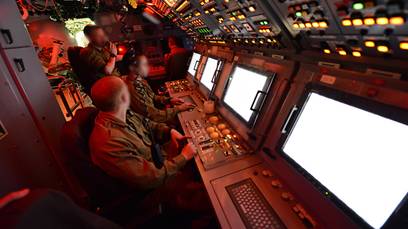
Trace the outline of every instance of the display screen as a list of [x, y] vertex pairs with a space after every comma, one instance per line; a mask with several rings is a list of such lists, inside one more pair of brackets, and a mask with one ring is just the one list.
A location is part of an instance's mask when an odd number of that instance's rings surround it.
[[249, 122], [253, 116], [255, 112], [251, 107], [254, 103], [256, 108], [260, 107], [263, 100], [265, 94], [259, 94], [258, 91], [263, 91], [261, 92], [267, 93], [267, 86], [270, 81], [270, 77], [266, 75], [260, 74], [250, 70], [237, 66], [233, 74], [229, 80], [229, 83], [224, 96], [223, 101], [240, 116], [246, 121]]
[[189, 66], [188, 71], [192, 76], [194, 78], [196, 73], [201, 56], [200, 54], [194, 52]]
[[311, 92], [288, 136], [282, 148], [283, 152], [340, 200], [344, 204], [373, 228], [381, 228], [406, 195], [408, 191], [408, 179], [406, 179], [408, 168], [406, 164], [408, 160], [408, 126], [404, 124], [341, 102], [316, 93]]
[[202, 76], [200, 80], [200, 81], [207, 89], [212, 90], [214, 84], [212, 81], [212, 80], [217, 69], [218, 64], [218, 60], [208, 57]]

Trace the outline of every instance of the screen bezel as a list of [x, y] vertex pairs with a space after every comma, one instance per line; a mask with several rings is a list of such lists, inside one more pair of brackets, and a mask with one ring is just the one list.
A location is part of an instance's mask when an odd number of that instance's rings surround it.
[[[277, 73], [273, 72], [263, 71], [256, 68], [255, 68], [240, 64], [235, 64], [226, 83], [224, 87], [223, 93], [220, 101], [221, 101], [222, 105], [236, 117], [248, 127], [252, 127], [256, 122], [258, 118], [260, 113], [261, 113], [267, 98], [270, 94], [271, 88], [276, 77]], [[258, 103], [255, 106], [259, 108], [258, 112], [254, 111], [253, 112], [249, 121], [246, 120], [237, 112], [224, 101], [226, 95], [230, 84], [233, 79], [233, 77], [237, 68], [238, 67], [263, 75], [267, 77], [267, 81], [266, 81], [263, 89], [266, 93], [262, 99], [258, 99]]]
[[[211, 93], [212, 91], [216, 89], [221, 73], [223, 70], [225, 62], [225, 60], [221, 58], [213, 56], [208, 55], [206, 56], [207, 58], [204, 64], [203, 65], [201, 74], [201, 78], [200, 79], [196, 79], [199, 84], [200, 85], [204, 88], [209, 92]], [[201, 82], [202, 77], [207, 65], [208, 59], [209, 58], [211, 58], [218, 61], [218, 63], [221, 62], [220, 66], [218, 70], [219, 70], [217, 74], [214, 79], [213, 87], [211, 88], [206, 88], [208, 87]], [[216, 74], [217, 70], [216, 68], [216, 71], [213, 73]]]
[[[301, 97], [296, 105], [299, 109], [287, 118], [285, 123], [282, 129], [287, 130], [286, 133], [282, 133], [277, 146], [277, 150], [284, 159], [304, 177], [327, 199], [331, 201], [357, 224], [364, 228], [373, 228], [362, 218], [344, 203], [333, 193], [315, 178], [299, 164], [283, 151], [285, 145], [308, 100], [311, 93], [315, 93], [337, 101], [378, 115], [404, 124], [408, 125], [408, 111], [401, 108], [385, 104], [362, 97], [341, 91], [315, 83], [312, 83], [307, 85]], [[400, 209], [404, 206], [404, 209], [408, 204], [408, 195], [406, 195], [384, 224], [382, 228], [388, 228], [389, 223], [390, 224], [398, 218]]]
[[[203, 56], [204, 55], [199, 52], [195, 51], [194, 50], [190, 58], [187, 71], [187, 74], [191, 76], [194, 82], [195, 81], [198, 79], [196, 79], [197, 73], [199, 69], [199, 66]], [[195, 70], [195, 74], [193, 75], [189, 72], [189, 68], [192, 63], [194, 54], [199, 54], [200, 56], [199, 60], [198, 58], [197, 70]]]

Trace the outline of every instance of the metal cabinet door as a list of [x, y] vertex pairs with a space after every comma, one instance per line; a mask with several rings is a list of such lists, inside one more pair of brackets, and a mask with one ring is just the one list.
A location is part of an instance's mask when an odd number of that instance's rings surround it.
[[29, 100], [30, 104], [36, 115], [51, 141], [51, 142], [55, 143], [55, 147], [58, 148], [59, 144], [59, 137], [60, 131], [65, 120], [53, 93], [50, 85], [33, 47], [24, 47], [26, 48], [10, 49], [4, 50], [11, 70], [17, 79], [16, 85], [17, 83], [24, 89], [24, 96]]
[[12, 48], [28, 46], [32, 46], [32, 41], [30, 36], [24, 23], [21, 18], [21, 14], [20, 13], [15, 0], [0, 0], [0, 41], [1, 47], [6, 48]]
[[47, 187], [64, 190], [64, 181], [57, 165], [52, 155], [41, 137], [36, 125], [30, 114], [13, 81], [10, 76], [8, 70], [0, 57], [0, 120], [8, 134], [2, 136], [0, 140], [0, 196], [8, 192], [25, 187]]

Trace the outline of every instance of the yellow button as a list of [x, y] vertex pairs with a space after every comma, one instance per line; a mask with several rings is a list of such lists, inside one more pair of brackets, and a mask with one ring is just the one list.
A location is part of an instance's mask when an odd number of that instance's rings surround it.
[[405, 19], [403, 17], [399, 16], [394, 16], [396, 17], [391, 17], [390, 20], [390, 24], [397, 25], [401, 25], [405, 23]]
[[329, 49], [324, 49], [324, 51], [323, 49], [324, 53], [329, 54], [331, 53], [331, 50]]
[[337, 52], [339, 53], [339, 54], [343, 56], [348, 54], [345, 52], [347, 51], [341, 50]]
[[365, 18], [364, 20], [364, 24], [367, 25], [374, 25], [375, 23], [375, 19], [373, 18]]
[[400, 42], [400, 48], [403, 50], [408, 50], [408, 41], [406, 42]]
[[365, 46], [368, 47], [375, 47], [375, 42], [373, 41], [365, 41]]
[[342, 20], [342, 25], [345, 26], [351, 26], [352, 24], [351, 20], [347, 19], [343, 19], [345, 20]]
[[384, 45], [379, 45], [378, 47], [377, 45], [377, 50], [380, 52], [389, 52], [389, 47]]
[[352, 54], [353, 56], [357, 57], [361, 57], [361, 52], [357, 51], [353, 51]]
[[389, 19], [386, 17], [380, 17], [376, 19], [377, 24], [382, 25], [387, 25], [389, 23]]
[[352, 22], [354, 26], [359, 26], [363, 25], [363, 20], [361, 19], [353, 19]]

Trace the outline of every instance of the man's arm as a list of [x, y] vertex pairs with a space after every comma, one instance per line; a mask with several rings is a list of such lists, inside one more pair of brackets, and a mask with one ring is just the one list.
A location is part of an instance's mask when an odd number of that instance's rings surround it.
[[140, 156], [147, 152], [137, 152], [143, 148], [138, 146], [121, 138], [112, 139], [104, 146], [99, 148], [97, 152], [92, 152], [92, 158], [93, 162], [106, 172], [109, 175], [117, 178], [136, 188], [143, 189], [150, 189], [161, 185], [167, 177], [171, 176], [178, 172], [186, 163], [186, 157], [181, 154], [171, 159], [171, 161], [167, 160], [164, 162], [164, 166], [160, 169], [156, 168], [153, 162], [146, 160], [144, 157]]
[[137, 92], [133, 91], [136, 90], [130, 86], [129, 89], [131, 96], [131, 102], [130, 106], [133, 111], [147, 117], [152, 120], [158, 122], [166, 122], [174, 118], [179, 112], [180, 111], [176, 108], [168, 108], [164, 110], [158, 109], [150, 104], [146, 104], [143, 98], [140, 97]]
[[113, 72], [115, 68], [116, 61], [116, 57], [115, 56], [111, 56], [108, 62], [104, 67], [104, 73], [107, 75], [111, 75]]

